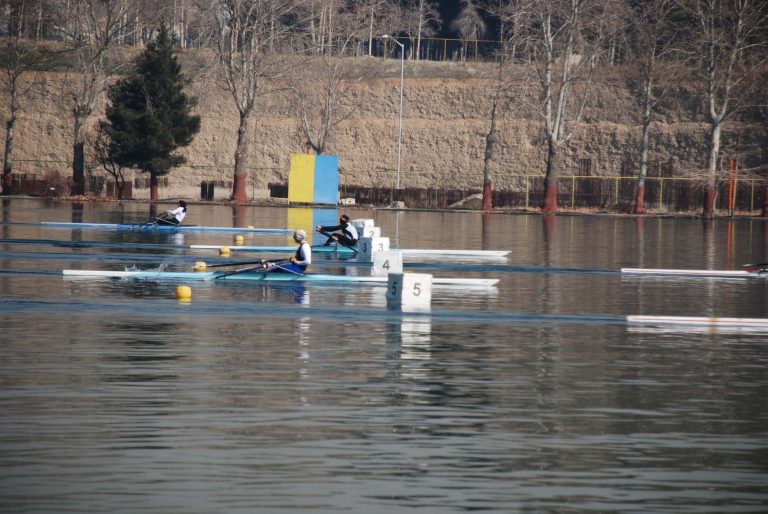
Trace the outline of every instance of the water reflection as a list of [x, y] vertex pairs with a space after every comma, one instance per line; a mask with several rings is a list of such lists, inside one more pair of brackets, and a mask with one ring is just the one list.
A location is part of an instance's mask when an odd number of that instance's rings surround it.
[[715, 269], [715, 263], [716, 249], [714, 233], [714, 221], [711, 219], [705, 219], [702, 221], [703, 225], [703, 242], [705, 261], [705, 269]]
[[386, 336], [387, 352], [387, 374], [390, 380], [394, 380], [402, 386], [396, 391], [391, 392], [391, 400], [397, 404], [423, 402], [425, 391], [429, 391], [435, 364], [432, 360], [431, 341], [431, 334], [432, 328], [430, 316], [403, 313], [400, 322], [388, 323]]
[[300, 386], [302, 382], [308, 382], [314, 379], [312, 375], [311, 330], [311, 321], [309, 317], [301, 317], [296, 320], [297, 327], [296, 332], [298, 335], [298, 359], [299, 363], [298, 376], [300, 382], [299, 389], [299, 404], [303, 406], [310, 406], [310, 396], [306, 388]]
[[727, 226], [725, 248], [725, 266], [728, 270], [732, 269], [733, 265], [733, 253], [732, 255], [733, 250], [734, 228], [733, 219], [727, 221]]
[[11, 234], [11, 226], [6, 224], [12, 221], [11, 210], [11, 199], [7, 198], [3, 198], [0, 200], [2, 203], [2, 220], [3, 224], [2, 229], [3, 238], [9, 238]]
[[549, 214], [541, 216], [542, 225], [543, 229], [542, 233], [545, 246], [548, 250], [556, 244], [556, 229], [558, 217], [554, 215], [547, 215]]
[[[70, 205], [70, 221], [74, 223], [82, 223], [83, 219], [83, 204], [78, 202], [72, 202]], [[81, 229], [73, 229], [71, 232], [71, 241], [77, 242], [83, 240], [83, 235]]]
[[481, 214], [481, 222], [482, 226], [481, 233], [482, 234], [481, 241], [481, 248], [484, 250], [496, 249], [496, 244], [498, 240], [498, 235], [493, 234], [491, 213], [485, 212]]
[[[178, 247], [183, 247], [185, 244], [185, 236], [183, 232], [177, 232], [169, 235], [169, 243]], [[183, 253], [183, 248], [177, 248], [176, 253]]]
[[248, 220], [248, 214], [249, 210], [247, 206], [243, 205], [232, 205], [232, 211], [233, 227], [246, 227], [249, 225]]
[[298, 284], [292, 287], [293, 298], [295, 303], [302, 305], [309, 306], [311, 302], [310, 291], [302, 284]]
[[429, 360], [431, 357], [431, 321], [429, 317], [421, 316], [411, 316], [404, 314], [400, 326], [400, 357], [403, 364], [402, 376], [408, 378], [424, 378], [423, 372], [417, 364], [421, 361]]
[[82, 202], [71, 202], [70, 205], [71, 219], [70, 217], [71, 222], [76, 223], [82, 223], [83, 219], [83, 215], [84, 205]]

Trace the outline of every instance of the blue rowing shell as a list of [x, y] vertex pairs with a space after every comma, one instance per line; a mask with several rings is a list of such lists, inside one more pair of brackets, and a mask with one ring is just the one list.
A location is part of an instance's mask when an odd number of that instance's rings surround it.
[[41, 222], [42, 226], [57, 228], [84, 228], [108, 230], [119, 230], [148, 231], [162, 230], [163, 231], [184, 231], [207, 232], [232, 233], [232, 232], [245, 233], [280, 234], [289, 234], [293, 231], [288, 229], [253, 228], [237, 227], [221, 227], [186, 225], [181, 225], [177, 226], [173, 225], [155, 224], [116, 224], [94, 223], [49, 222]]
[[[163, 281], [200, 281], [233, 280], [259, 282], [293, 282], [332, 283], [348, 285], [356, 284], [365, 285], [387, 285], [388, 277], [349, 275], [334, 275], [309, 273], [302, 275], [285, 272], [273, 272], [253, 271], [233, 273], [224, 271], [208, 272], [174, 272], [145, 270], [147, 271], [113, 271], [91, 270], [63, 270], [62, 275], [77, 278], [112, 278]], [[498, 279], [452, 278], [433, 277], [433, 285], [441, 286], [455, 286], [492, 287], [498, 283]]]

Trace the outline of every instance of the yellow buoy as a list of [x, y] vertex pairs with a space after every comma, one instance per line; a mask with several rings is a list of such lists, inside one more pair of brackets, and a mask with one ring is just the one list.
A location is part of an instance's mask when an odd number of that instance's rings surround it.
[[184, 285], [179, 285], [176, 289], [176, 296], [177, 300], [182, 301], [190, 301], [192, 296], [191, 287]]
[[194, 264], [194, 271], [197, 272], [202, 272], [206, 271], [207, 267], [207, 264], [203, 261], [196, 261]]
[[230, 254], [230, 248], [226, 246], [224, 246], [220, 248], [219, 252], [221, 256], [229, 256]]
[[238, 234], [234, 236], [234, 241], [236, 245], [243, 245], [244, 241], [244, 240], [243, 236]]

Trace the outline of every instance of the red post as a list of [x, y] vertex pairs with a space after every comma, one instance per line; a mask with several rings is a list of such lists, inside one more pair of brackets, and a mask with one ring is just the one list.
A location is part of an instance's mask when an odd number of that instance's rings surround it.
[[729, 177], [728, 200], [728, 205], [729, 211], [731, 216], [733, 216], [734, 200], [733, 190], [734, 182], [734, 161], [730, 159], [729, 164], [730, 169], [729, 173]]

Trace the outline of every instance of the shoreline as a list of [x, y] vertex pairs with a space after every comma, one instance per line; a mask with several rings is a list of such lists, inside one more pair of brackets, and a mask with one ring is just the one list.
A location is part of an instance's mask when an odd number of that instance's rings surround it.
[[[266, 198], [249, 202], [245, 204], [234, 204], [227, 200], [198, 200], [183, 198], [189, 205], [213, 205], [237, 207], [314, 208], [341, 208], [352, 211], [362, 210], [425, 212], [452, 212], [475, 213], [483, 215], [538, 215], [543, 217], [558, 216], [592, 216], [649, 219], [700, 219], [705, 221], [729, 219], [764, 220], [768, 221], [768, 217], [761, 216], [758, 209], [754, 214], [744, 211], [736, 211], [732, 214], [716, 214], [710, 217], [705, 217], [699, 212], [655, 212], [649, 209], [643, 214], [637, 214], [615, 210], [595, 209], [575, 209], [559, 208], [557, 213], [543, 213], [537, 208], [493, 208], [487, 212], [481, 210], [458, 207], [452, 208], [417, 208], [378, 206], [370, 204], [340, 205], [310, 204], [290, 204], [284, 198]], [[26, 195], [7, 195], [0, 198], [37, 199], [45, 201], [108, 203], [132, 202], [138, 204], [160, 204], [177, 202], [179, 198], [163, 198], [158, 200], [138, 199], [125, 199], [121, 200], [104, 198], [65, 196], [50, 197]]]

